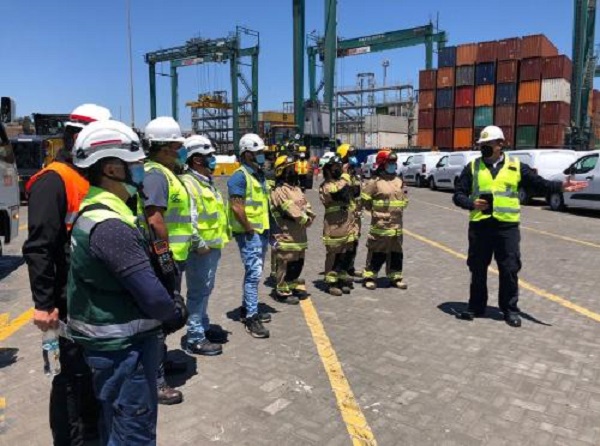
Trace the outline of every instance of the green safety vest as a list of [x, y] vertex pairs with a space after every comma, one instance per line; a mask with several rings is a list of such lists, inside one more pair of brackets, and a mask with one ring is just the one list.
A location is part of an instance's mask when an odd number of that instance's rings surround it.
[[520, 171], [520, 162], [518, 158], [510, 158], [506, 154], [504, 164], [494, 179], [490, 171], [481, 159], [477, 159], [471, 162], [471, 170], [473, 177], [473, 182], [471, 198], [474, 200], [481, 197], [482, 194], [493, 194], [493, 207], [492, 214], [485, 214], [481, 211], [473, 209], [470, 213], [470, 221], [481, 221], [492, 217], [501, 222], [519, 223], [520, 219], [520, 206], [518, 189], [521, 178]]
[[[111, 209], [96, 209], [88, 211], [79, 217], [72, 231], [71, 242], [71, 262], [67, 288], [68, 313], [69, 317], [68, 324], [75, 341], [92, 350], [112, 351], [126, 349], [141, 339], [159, 332], [161, 324], [158, 320], [150, 319], [140, 310], [133, 297], [104, 263], [93, 256], [90, 251], [90, 235], [97, 224], [110, 219], [117, 219], [135, 229], [137, 218], [124, 202], [112, 193], [92, 186], [81, 205], [81, 209], [94, 204], [101, 204]], [[140, 232], [139, 242], [142, 247], [145, 243]]]
[[168, 201], [167, 208], [163, 216], [168, 232], [168, 240], [170, 248], [176, 261], [184, 261], [187, 259], [191, 244], [191, 240], [193, 233], [189, 195], [184, 185], [170, 169], [154, 161], [147, 161], [144, 166], [146, 173], [156, 170], [161, 171], [168, 181]]
[[[246, 216], [249, 222], [257, 233], [262, 233], [270, 229], [269, 220], [269, 198], [264, 186], [242, 165], [234, 174], [240, 171], [245, 175], [246, 181], [245, 208]], [[237, 221], [230, 206], [230, 220], [233, 233], [242, 233], [246, 232], [245, 228]]]
[[222, 249], [229, 240], [229, 225], [224, 201], [219, 191], [197, 178], [193, 174], [189, 173], [180, 177], [187, 189], [191, 198], [195, 203], [197, 214], [197, 229], [200, 236], [209, 248], [216, 249]]

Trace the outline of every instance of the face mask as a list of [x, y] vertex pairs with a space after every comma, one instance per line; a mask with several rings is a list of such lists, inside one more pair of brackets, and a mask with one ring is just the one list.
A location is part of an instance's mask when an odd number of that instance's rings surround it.
[[494, 151], [494, 150], [493, 146], [487, 145], [482, 145], [480, 148], [481, 153], [483, 158], [488, 158], [492, 156]]
[[264, 165], [264, 164], [266, 160], [265, 155], [262, 153], [258, 153], [260, 154], [255, 155], [255, 162], [260, 166]]
[[348, 158], [348, 162], [350, 166], [354, 167], [358, 165], [358, 161], [356, 157], [354, 156], [352, 156]]
[[131, 164], [133, 165], [128, 165], [128, 167], [131, 179], [131, 182], [136, 185], [142, 185], [145, 177], [145, 172], [143, 164]]
[[126, 190], [130, 197], [131, 197], [138, 193], [138, 189], [137, 187], [130, 184], [124, 183], [123, 183]]
[[212, 156], [211, 157], [207, 159], [206, 165], [209, 170], [214, 171], [216, 167], [217, 163], [216, 157]]
[[181, 166], [185, 165], [187, 161], [187, 149], [184, 147], [182, 147], [177, 150], [177, 164]]
[[385, 172], [389, 174], [396, 174], [397, 168], [397, 166], [393, 164], [387, 164], [385, 167]]

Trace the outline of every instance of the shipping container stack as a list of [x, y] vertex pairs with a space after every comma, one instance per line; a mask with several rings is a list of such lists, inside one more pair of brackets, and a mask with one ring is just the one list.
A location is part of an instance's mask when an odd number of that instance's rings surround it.
[[[421, 71], [420, 80], [420, 111], [424, 105], [429, 112], [419, 116], [425, 118], [424, 128], [419, 121], [419, 135], [423, 134], [425, 138], [419, 140], [421, 146], [428, 146], [433, 136], [433, 146], [445, 149], [463, 150], [472, 148], [483, 127], [494, 124], [502, 128], [508, 147], [518, 148], [535, 147], [560, 147], [564, 145], [565, 132], [570, 120], [570, 82], [572, 67], [568, 57], [558, 54], [558, 49], [543, 35], [528, 36], [443, 48], [438, 55], [438, 70]], [[594, 108], [597, 117], [597, 138], [600, 145], [600, 97], [598, 97], [598, 108]]]
[[417, 141], [420, 147], [434, 147], [434, 141], [435, 106], [436, 96], [437, 70], [422, 70], [419, 75], [419, 97], [418, 104], [419, 108], [418, 119], [418, 137]]
[[600, 149], [600, 91], [596, 90], [593, 90], [590, 96], [590, 103], [588, 109], [589, 114], [591, 117], [591, 130], [593, 135], [590, 139], [590, 149]]

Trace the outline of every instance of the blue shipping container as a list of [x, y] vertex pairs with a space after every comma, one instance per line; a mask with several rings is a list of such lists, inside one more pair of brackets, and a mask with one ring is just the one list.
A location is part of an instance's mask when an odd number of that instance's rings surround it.
[[466, 86], [473, 86], [474, 84], [475, 68], [472, 64], [467, 66], [461, 66], [456, 68], [455, 81], [455, 87]]
[[445, 88], [443, 89], [438, 89], [436, 95], [436, 108], [441, 109], [453, 108], [454, 104], [454, 88]]
[[474, 127], [485, 127], [493, 124], [493, 111], [494, 111], [493, 107], [476, 107], [474, 115]]
[[449, 67], [454, 67], [456, 64], [456, 46], [449, 46], [451, 47], [446, 47], [439, 50], [438, 55], [438, 68]]
[[495, 71], [496, 67], [495, 63], [481, 63], [476, 66], [475, 81], [475, 85], [486, 85], [495, 83]]
[[511, 104], [516, 104], [517, 100], [517, 84], [511, 83], [505, 83], [503, 84], [497, 84], [496, 89], [496, 105]]

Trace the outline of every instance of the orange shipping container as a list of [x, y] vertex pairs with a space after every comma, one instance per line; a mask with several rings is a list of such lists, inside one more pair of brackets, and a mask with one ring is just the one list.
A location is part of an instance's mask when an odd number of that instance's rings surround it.
[[457, 46], [457, 61], [456, 59], [457, 66], [470, 65], [475, 65], [477, 57], [478, 44], [465, 44]]
[[421, 90], [419, 93], [419, 109], [422, 110], [429, 109], [433, 109], [435, 105], [435, 90]]
[[495, 90], [495, 85], [482, 85], [476, 87], [475, 92], [475, 107], [486, 106], [494, 106]]
[[469, 148], [473, 146], [473, 128], [460, 128], [454, 130], [454, 142], [453, 149], [462, 149]]
[[527, 81], [519, 84], [518, 104], [535, 103], [540, 102], [541, 88], [541, 81]]
[[417, 144], [421, 147], [433, 147], [434, 139], [434, 130], [424, 129], [419, 129], [418, 133], [418, 137]]
[[443, 88], [454, 87], [455, 80], [455, 76], [454, 67], [446, 67], [444, 68], [439, 68], [437, 74], [437, 88]]

